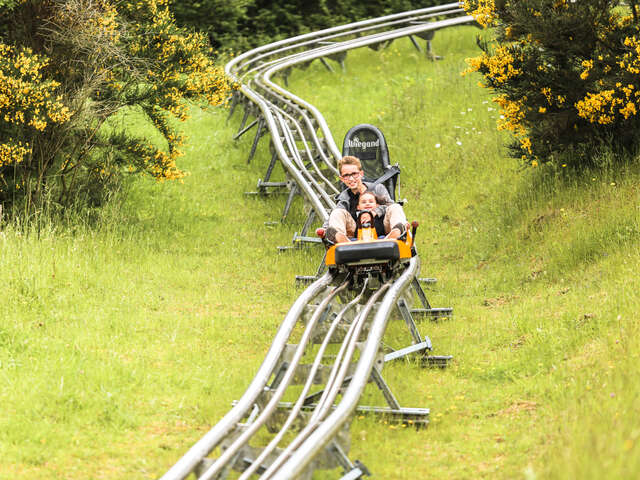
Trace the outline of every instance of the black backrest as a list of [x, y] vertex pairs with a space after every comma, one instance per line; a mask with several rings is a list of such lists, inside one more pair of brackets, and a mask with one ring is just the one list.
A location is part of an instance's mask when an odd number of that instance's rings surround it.
[[[351, 128], [345, 136], [343, 144], [342, 155], [345, 156], [349, 155], [357, 157], [361, 162], [365, 176], [365, 180], [372, 182], [377, 180], [384, 175], [390, 173], [390, 169], [396, 168], [399, 174], [399, 169], [390, 165], [389, 154], [386, 142], [383, 133], [376, 127], [369, 124], [360, 124]], [[395, 193], [398, 177], [397, 173], [382, 182], [389, 192], [391, 197], [395, 202]]]

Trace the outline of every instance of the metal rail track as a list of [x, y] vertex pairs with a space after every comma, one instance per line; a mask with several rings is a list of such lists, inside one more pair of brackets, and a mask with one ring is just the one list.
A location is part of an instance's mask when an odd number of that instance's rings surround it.
[[[315, 107], [273, 81], [277, 75], [286, 78], [294, 67], [304, 68], [317, 58], [330, 68], [327, 58], [342, 64], [349, 50], [366, 46], [375, 49], [386, 47], [397, 38], [409, 37], [418, 45], [414, 37], [421, 36], [430, 40], [436, 30], [473, 22], [473, 18], [466, 15], [458, 2], [411, 11], [363, 21], [302, 35], [263, 46], [239, 55], [225, 66], [226, 74], [241, 86], [233, 98], [232, 113], [240, 102], [244, 107], [244, 115], [236, 139], [257, 127], [248, 162], [253, 158], [258, 142], [266, 132], [270, 133], [273, 155], [264, 178], [258, 181], [258, 193], [266, 193], [275, 188], [286, 188], [289, 193], [281, 219], [286, 218], [294, 196], [301, 193], [316, 218], [324, 222], [334, 205], [332, 194], [338, 191], [336, 163], [341, 154], [323, 116]], [[271, 182], [271, 174], [278, 159], [287, 177], [287, 182]], [[250, 116], [255, 118], [247, 125]]]
[[[201, 480], [228, 478], [231, 469], [241, 471], [239, 478], [245, 480], [257, 475], [262, 479], [310, 478], [314, 470], [342, 467], [344, 479], [359, 478], [367, 474], [366, 467], [349, 460], [348, 422], [355, 411], [375, 410], [396, 416], [400, 419], [426, 423], [429, 410], [402, 408], [381, 376], [383, 363], [407, 354], [430, 349], [430, 341], [420, 336], [411, 314], [418, 311], [434, 313], [419, 285], [420, 259], [417, 255], [398, 269], [390, 281], [380, 284], [370, 278], [355, 283], [349, 274], [328, 272], [316, 279], [296, 300], [285, 317], [260, 368], [244, 394], [226, 415], [163, 476], [162, 480], [184, 479], [193, 473]], [[301, 235], [315, 220], [324, 221], [335, 204], [333, 198], [338, 189], [336, 163], [341, 154], [322, 115], [315, 107], [274, 82], [274, 76], [286, 77], [293, 67], [306, 67], [312, 60], [319, 59], [329, 68], [328, 58], [342, 64], [349, 49], [366, 47], [378, 49], [401, 37], [410, 37], [416, 46], [415, 35], [430, 40], [435, 30], [472, 22], [457, 2], [363, 21], [302, 35], [263, 46], [240, 55], [226, 65], [225, 70], [241, 87], [234, 95], [231, 114], [240, 103], [244, 106], [244, 115], [236, 139], [257, 126], [248, 161], [253, 157], [260, 138], [268, 132], [271, 138], [272, 156], [264, 179], [258, 181], [258, 192], [267, 194], [277, 187], [289, 191], [282, 215], [285, 219], [295, 195], [302, 195], [310, 210]], [[385, 356], [381, 352], [382, 339], [392, 312], [398, 309], [413, 335], [414, 345]], [[390, 407], [382, 408], [357, 406], [363, 391], [368, 382], [376, 382]], [[276, 433], [265, 447], [253, 447], [250, 442], [267, 429]], [[281, 164], [286, 174], [287, 182], [271, 182], [271, 175], [277, 162]], [[425, 308], [411, 311], [407, 304], [414, 289]], [[321, 390], [310, 392], [318, 384], [323, 386]]]

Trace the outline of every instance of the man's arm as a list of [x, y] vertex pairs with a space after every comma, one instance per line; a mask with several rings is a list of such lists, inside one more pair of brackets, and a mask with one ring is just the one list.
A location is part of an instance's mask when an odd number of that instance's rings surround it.
[[[336, 198], [336, 205], [334, 209], [339, 209], [349, 210], [349, 200], [348, 189], [344, 189]], [[322, 228], [328, 228], [329, 220], [327, 219], [324, 224]]]
[[374, 189], [379, 206], [375, 209], [376, 216], [384, 217], [386, 212], [386, 206], [391, 205], [395, 203], [391, 198], [389, 192], [383, 184], [377, 184]]
[[336, 207], [334, 208], [341, 208], [347, 210], [349, 210], [350, 200], [349, 193], [348, 189], [345, 189], [337, 196], [336, 201]]

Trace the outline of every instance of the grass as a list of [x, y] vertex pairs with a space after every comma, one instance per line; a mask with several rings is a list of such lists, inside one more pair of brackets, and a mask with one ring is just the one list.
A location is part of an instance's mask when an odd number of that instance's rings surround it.
[[[435, 353], [455, 355], [454, 363], [446, 370], [423, 370], [410, 361], [389, 365], [383, 372], [403, 406], [431, 407], [432, 424], [425, 430], [396, 427], [370, 416], [353, 420], [351, 457], [360, 459], [378, 478], [411, 479], [426, 475], [445, 478], [636, 478], [640, 472], [638, 357], [639, 345], [637, 273], [640, 269], [640, 175], [637, 162], [584, 173], [538, 168], [523, 169], [505, 155], [507, 137], [494, 129], [498, 111], [473, 77], [461, 77], [465, 57], [476, 55], [475, 29], [464, 27], [438, 32], [433, 46], [445, 59], [429, 63], [404, 39], [381, 52], [366, 50], [348, 53], [346, 74], [329, 74], [319, 62], [291, 75], [291, 89], [323, 111], [339, 145], [346, 130], [358, 123], [374, 123], [386, 134], [392, 161], [401, 165], [401, 193], [409, 216], [420, 221], [418, 243], [424, 274], [440, 280], [428, 293], [434, 306], [454, 306], [454, 320], [419, 326], [434, 341]], [[0, 308], [0, 478], [157, 478], [222, 415], [243, 392], [260, 363], [283, 316], [300, 291], [293, 287], [293, 274], [312, 273], [320, 257], [317, 249], [278, 255], [275, 246], [288, 244], [304, 218], [298, 203], [287, 225], [266, 228], [263, 222], [277, 219], [284, 200], [243, 196], [264, 173], [270, 155], [264, 139], [253, 162], [246, 164], [251, 138], [231, 141], [240, 115], [226, 123], [224, 110], [195, 114], [185, 128], [193, 142], [182, 165], [192, 173], [183, 184], [137, 180], [92, 223], [78, 217], [71, 226], [44, 222], [39, 231], [5, 225], [0, 238], [0, 264], [3, 274]], [[388, 341], [399, 346], [410, 337], [394, 323]], [[383, 404], [379, 392], [367, 391], [363, 404]]]

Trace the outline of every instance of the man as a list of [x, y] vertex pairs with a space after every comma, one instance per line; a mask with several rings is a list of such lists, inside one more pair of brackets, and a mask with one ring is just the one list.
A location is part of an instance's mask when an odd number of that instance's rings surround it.
[[384, 218], [384, 225], [387, 238], [392, 239], [400, 237], [406, 230], [407, 219], [401, 206], [393, 201], [384, 185], [363, 181], [364, 173], [359, 159], [352, 156], [345, 156], [337, 163], [341, 181], [348, 187], [338, 195], [336, 206], [331, 212], [327, 224], [327, 239], [335, 243], [349, 242], [349, 237], [355, 236], [357, 207], [360, 194], [368, 190], [372, 190], [376, 196], [380, 205], [374, 210], [374, 214]]

